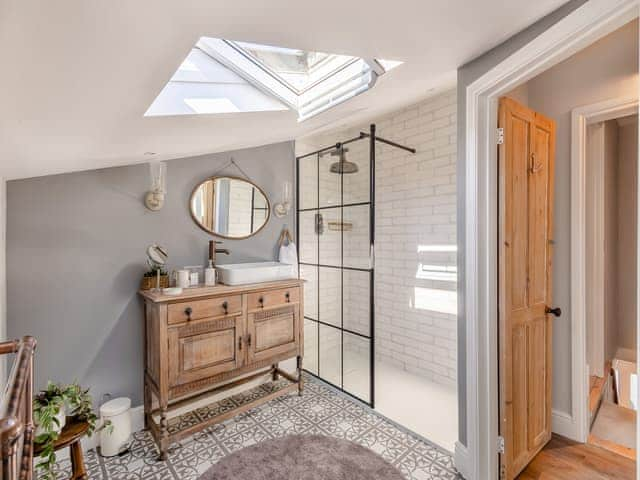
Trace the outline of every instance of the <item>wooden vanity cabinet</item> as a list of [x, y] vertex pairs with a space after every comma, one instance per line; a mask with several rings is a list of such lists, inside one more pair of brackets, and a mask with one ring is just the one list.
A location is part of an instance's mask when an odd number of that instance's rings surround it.
[[[302, 395], [303, 384], [301, 374], [303, 350], [302, 306], [303, 284], [299, 279], [250, 285], [206, 287], [187, 289], [180, 296], [169, 296], [147, 291], [139, 292], [145, 302], [145, 360], [144, 393], [145, 424], [150, 430], [164, 458], [169, 444], [275, 397], [296, 390]], [[170, 433], [168, 414], [174, 408], [182, 407], [197, 399], [247, 382], [270, 372], [273, 378], [281, 376], [290, 381], [290, 385], [268, 396], [183, 430]], [[279, 369], [277, 363], [293, 357], [297, 358], [297, 375], [293, 376]]]

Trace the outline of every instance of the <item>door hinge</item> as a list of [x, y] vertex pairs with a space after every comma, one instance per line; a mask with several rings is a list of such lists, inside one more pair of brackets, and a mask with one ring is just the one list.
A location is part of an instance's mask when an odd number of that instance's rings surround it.
[[503, 436], [498, 436], [497, 439], [497, 450], [499, 454], [504, 454], [505, 452], [505, 441]]
[[500, 480], [505, 480], [506, 478], [506, 466], [505, 464], [501, 464], [500, 466], [500, 470], [499, 477], [500, 475]]
[[498, 128], [497, 129], [497, 143], [498, 145], [502, 145], [504, 142], [504, 128], [500, 127]]

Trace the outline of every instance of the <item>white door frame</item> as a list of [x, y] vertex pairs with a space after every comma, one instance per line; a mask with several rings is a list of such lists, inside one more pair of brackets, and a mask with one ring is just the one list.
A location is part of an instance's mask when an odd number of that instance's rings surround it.
[[456, 442], [455, 465], [467, 480], [490, 480], [498, 478], [498, 407], [497, 282], [497, 186], [496, 135], [498, 99], [502, 95], [565, 59], [638, 16], [638, 0], [589, 0], [529, 43], [468, 86], [466, 96], [465, 224], [465, 313], [466, 335], [466, 414], [467, 446]]
[[638, 99], [618, 98], [577, 108], [572, 111], [571, 178], [571, 314], [572, 360], [572, 409], [571, 424], [566, 426], [567, 430], [559, 433], [580, 442], [586, 442], [589, 431], [589, 415], [588, 406], [589, 382], [587, 364], [586, 326], [587, 322], [586, 313], [587, 300], [586, 289], [586, 262], [587, 258], [586, 239], [586, 182], [586, 140], [587, 124], [609, 120], [638, 112]]

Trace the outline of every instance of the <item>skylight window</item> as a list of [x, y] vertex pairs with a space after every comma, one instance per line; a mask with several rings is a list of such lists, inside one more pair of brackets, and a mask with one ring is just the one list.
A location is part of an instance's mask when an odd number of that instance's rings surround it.
[[358, 57], [278, 47], [245, 42], [237, 42], [221, 39], [202, 37], [145, 114], [146, 116], [192, 114], [206, 114], [290, 110], [297, 111], [299, 121], [305, 120], [372, 88], [379, 76], [402, 63], [378, 59], [366, 60]]
[[356, 56], [336, 55], [319, 52], [313, 52], [241, 42], [232, 42], [238, 47], [248, 54], [262, 67], [269, 70], [272, 74], [278, 77], [299, 95], [318, 82], [328, 77], [347, 65], [358, 60]]

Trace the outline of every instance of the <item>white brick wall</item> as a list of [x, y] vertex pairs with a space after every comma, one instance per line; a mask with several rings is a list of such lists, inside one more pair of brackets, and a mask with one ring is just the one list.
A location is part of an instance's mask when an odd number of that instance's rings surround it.
[[[456, 141], [456, 93], [452, 90], [373, 121], [380, 136], [417, 149], [417, 154], [412, 154], [378, 142], [376, 152], [375, 308], [376, 322], [376, 355], [379, 360], [390, 362], [406, 370], [447, 385], [456, 385], [456, 186], [455, 171]], [[366, 268], [368, 259], [368, 220], [365, 207], [353, 207], [345, 211], [343, 220], [353, 222], [353, 230], [344, 236], [344, 259], [349, 265]], [[361, 301], [364, 295], [368, 296], [368, 280], [365, 276], [349, 275], [344, 281], [345, 327], [366, 333], [368, 318], [368, 299]], [[350, 144], [347, 159], [358, 164], [361, 169], [356, 175], [344, 175], [344, 203], [365, 201], [368, 194], [368, 141]], [[298, 155], [356, 136], [359, 131], [368, 131], [368, 124], [357, 127], [297, 140], [296, 151]], [[325, 234], [320, 237], [320, 263], [339, 261], [339, 232], [329, 232], [326, 221], [339, 215], [338, 211], [324, 210]], [[338, 158], [326, 156], [320, 160], [321, 206], [338, 203], [340, 191], [334, 180], [340, 176], [327, 174], [330, 163]], [[339, 315], [339, 284], [333, 283], [321, 271], [320, 311]], [[300, 188], [302, 201], [314, 206], [317, 173], [308, 168], [300, 171]], [[316, 247], [313, 231], [313, 213], [299, 225], [303, 257]], [[306, 310], [317, 309], [316, 300], [307, 298]], [[309, 296], [315, 296], [313, 285], [308, 285]], [[327, 338], [327, 348], [333, 343]]]

